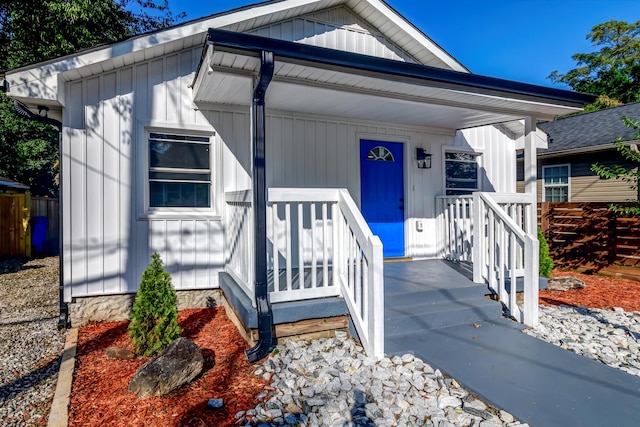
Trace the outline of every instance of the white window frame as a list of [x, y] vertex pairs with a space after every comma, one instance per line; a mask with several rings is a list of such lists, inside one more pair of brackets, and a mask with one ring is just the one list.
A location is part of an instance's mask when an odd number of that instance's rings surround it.
[[[456, 191], [468, 191], [470, 195], [474, 192], [481, 191], [482, 186], [480, 173], [481, 167], [481, 161], [482, 152], [468, 151], [444, 147], [442, 161], [443, 184], [444, 190], [444, 194], [447, 195], [447, 190]], [[469, 160], [447, 160], [447, 153], [456, 153], [474, 156], [474, 162], [476, 165], [476, 184], [475, 188], [463, 189], [447, 188], [447, 161], [455, 161], [469, 163], [473, 162]]]
[[[138, 186], [141, 197], [136, 197], [138, 219], [144, 220], [159, 219], [209, 219], [218, 220], [222, 219], [221, 210], [222, 192], [223, 188], [221, 182], [223, 178], [220, 143], [219, 139], [213, 128], [202, 126], [177, 127], [179, 125], [154, 122], [147, 122], [140, 125], [138, 135], [139, 140], [136, 164], [140, 166], [138, 170]], [[209, 163], [211, 184], [209, 197], [210, 207], [150, 207], [149, 155], [149, 139], [151, 133], [161, 133], [175, 135], [185, 135], [201, 137], [206, 137], [210, 138]]]
[[[567, 202], [571, 201], [571, 163], [565, 163], [563, 164], [558, 164], [546, 165], [542, 166], [542, 178], [541, 182], [542, 188], [542, 201], [547, 202], [546, 189], [548, 187], [567, 187]], [[547, 169], [554, 168], [558, 168], [561, 167], [567, 167], [567, 184], [546, 184], [545, 180], [546, 174]]]

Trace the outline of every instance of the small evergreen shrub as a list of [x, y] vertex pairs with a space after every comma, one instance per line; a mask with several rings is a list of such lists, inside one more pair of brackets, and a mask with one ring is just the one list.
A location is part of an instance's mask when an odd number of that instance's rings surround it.
[[548, 243], [540, 227], [537, 232], [539, 243], [539, 275], [543, 277], [548, 277], [550, 276], [554, 266], [554, 263], [550, 255]]
[[128, 329], [131, 340], [136, 354], [144, 356], [150, 356], [161, 353], [176, 339], [180, 337], [181, 331], [177, 321], [177, 299], [176, 292], [172, 285], [170, 274], [164, 270], [161, 257], [155, 252], [151, 258], [151, 262], [144, 272], [139, 288], [136, 294], [130, 323]]

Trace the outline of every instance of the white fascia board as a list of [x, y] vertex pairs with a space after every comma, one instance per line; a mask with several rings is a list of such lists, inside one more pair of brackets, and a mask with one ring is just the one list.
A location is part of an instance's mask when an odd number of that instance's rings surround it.
[[[423, 33], [403, 17], [389, 7], [384, 1], [376, 0], [364, 0], [380, 11], [388, 19], [400, 28], [415, 40], [419, 42], [423, 47], [431, 52], [446, 64], [453, 70], [461, 72], [469, 73], [470, 71]], [[346, 3], [349, 4], [353, 2], [351, 0]]]
[[46, 101], [50, 104], [64, 105], [62, 83], [69, 80], [65, 73], [98, 63], [112, 60], [116, 57], [130, 55], [142, 50], [158, 46], [191, 36], [202, 34], [202, 39], [199, 43], [204, 43], [204, 38], [209, 28], [220, 28], [263, 16], [316, 3], [320, 6], [324, 0], [289, 0], [285, 1], [273, 1], [235, 12], [206, 18], [152, 33], [131, 38], [121, 42], [106, 46], [99, 47], [48, 61], [7, 71], [6, 78], [10, 85], [8, 95], [26, 102], [33, 100]]

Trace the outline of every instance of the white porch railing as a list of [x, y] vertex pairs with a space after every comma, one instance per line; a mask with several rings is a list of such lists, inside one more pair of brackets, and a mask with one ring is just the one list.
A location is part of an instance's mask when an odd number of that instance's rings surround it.
[[437, 196], [436, 201], [437, 223], [437, 240], [438, 256], [441, 258], [468, 262], [472, 262], [472, 228], [473, 196]]
[[240, 286], [249, 297], [255, 306], [254, 283], [255, 285], [254, 264], [254, 222], [252, 206], [252, 194], [250, 190], [225, 193], [225, 216], [226, 220], [225, 243], [226, 270]]
[[[538, 322], [538, 261], [539, 255], [536, 231], [532, 226], [531, 216], [535, 214], [535, 205], [530, 195], [518, 193], [514, 194], [484, 193], [477, 192], [470, 196], [443, 196], [437, 198], [439, 241], [439, 254], [444, 258], [473, 262], [474, 282], [485, 283], [495, 292], [514, 318], [528, 325], [535, 326]], [[516, 286], [518, 279], [524, 282], [524, 304], [522, 311], [516, 303]]]
[[[384, 306], [382, 245], [378, 237], [374, 236], [347, 190], [341, 189], [283, 189], [271, 188], [269, 194], [267, 208], [267, 242], [269, 278], [269, 298], [272, 303], [336, 296], [344, 297], [360, 339], [368, 355], [382, 357], [384, 353]], [[250, 190], [225, 193], [226, 207], [226, 270], [253, 301], [254, 297], [254, 248], [252, 198]]]
[[384, 352], [384, 306], [382, 245], [378, 237], [373, 235], [362, 215], [346, 189], [285, 189], [269, 188], [267, 220], [269, 247], [269, 266], [273, 273], [273, 285], [270, 289], [270, 302], [288, 301], [340, 295], [344, 297], [366, 353], [380, 358]]

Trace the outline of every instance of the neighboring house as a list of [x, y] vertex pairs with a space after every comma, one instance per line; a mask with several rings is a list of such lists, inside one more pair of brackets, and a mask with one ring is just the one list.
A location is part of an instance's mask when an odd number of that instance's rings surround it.
[[[536, 122], [578, 111], [594, 98], [576, 93], [473, 74], [382, 0], [285, 0], [260, 3], [64, 57], [7, 72], [8, 95], [34, 109], [39, 105], [49, 106], [49, 115], [62, 121], [62, 171], [64, 300], [71, 305], [72, 322], [85, 306], [101, 300], [103, 311], [127, 306], [119, 296], [130, 299], [152, 252], [159, 251], [178, 291], [215, 289], [221, 286], [221, 272], [227, 272], [251, 299], [265, 283], [268, 269], [271, 303], [343, 295], [366, 350], [379, 356], [383, 348], [382, 257], [426, 258], [449, 256], [443, 241], [449, 238], [441, 223], [445, 210], [462, 200], [467, 203], [472, 192], [483, 192], [474, 206], [494, 213], [482, 217], [500, 220], [508, 214], [498, 206], [519, 204], [522, 229], [513, 235], [528, 259], [535, 260], [535, 219], [530, 198], [516, 195], [516, 149], [525, 149], [531, 177], [528, 193], [534, 194]], [[474, 263], [477, 281], [506, 277]], [[537, 301], [523, 315], [528, 324], [537, 322]], [[467, 208], [447, 217], [450, 223], [471, 212]], [[537, 261], [526, 264], [530, 276], [537, 278]], [[501, 225], [506, 237], [514, 221]], [[253, 227], [254, 216], [267, 227]], [[515, 259], [510, 265], [512, 277], [517, 273]], [[261, 203], [268, 188], [266, 209]], [[498, 257], [504, 267], [508, 255]]]
[[[538, 201], [555, 202], [623, 202], [629, 200], [638, 200], [638, 192], [632, 188], [629, 183], [619, 180], [609, 180], [601, 178], [591, 171], [591, 166], [595, 163], [610, 166], [616, 164], [630, 169], [638, 165], [623, 158], [616, 149], [614, 143], [618, 138], [627, 143], [637, 145], [638, 141], [633, 139], [636, 131], [624, 125], [622, 117], [626, 116], [636, 120], [640, 119], [640, 102], [626, 105], [559, 119], [539, 124], [539, 129], [547, 133], [549, 138], [548, 149], [538, 150]], [[524, 189], [522, 162], [518, 170], [519, 189]]]

